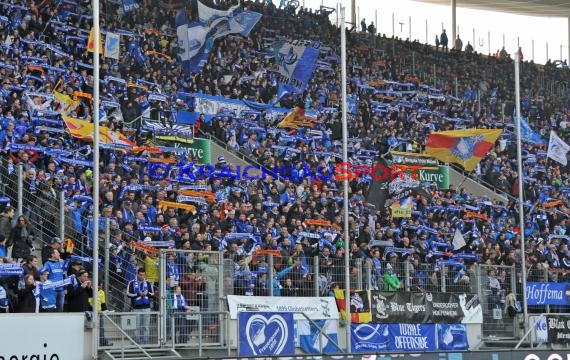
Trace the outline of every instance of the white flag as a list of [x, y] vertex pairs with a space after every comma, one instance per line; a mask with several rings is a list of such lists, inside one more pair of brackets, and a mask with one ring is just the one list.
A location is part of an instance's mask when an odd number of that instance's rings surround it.
[[566, 144], [554, 131], [551, 131], [547, 156], [565, 166], [567, 165], [567, 158], [566, 154], [570, 151], [570, 145]]
[[120, 35], [115, 33], [107, 32], [106, 34], [104, 54], [105, 54], [105, 57], [112, 58], [117, 60], [119, 59], [120, 51]]
[[456, 231], [454, 235], [453, 242], [454, 250], [456, 250], [460, 249], [465, 246], [466, 246], [466, 243], [464, 238], [462, 234], [459, 229], [456, 229]]

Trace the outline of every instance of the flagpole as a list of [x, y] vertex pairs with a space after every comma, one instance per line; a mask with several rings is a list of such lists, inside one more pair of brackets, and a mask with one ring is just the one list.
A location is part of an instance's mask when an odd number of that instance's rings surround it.
[[[346, 340], [346, 352], [351, 353], [351, 325], [350, 302], [350, 259], [349, 218], [349, 208], [348, 204], [349, 198], [348, 192], [349, 186], [349, 180], [345, 179], [343, 183], [344, 205], [344, 238], [345, 260], [345, 288]], [[347, 113], [347, 85], [346, 52], [345, 8], [341, 4], [340, 11], [341, 18], [340, 20], [341, 42], [341, 72], [342, 104], [342, 112], [343, 162], [348, 163], [348, 154], [347, 150], [348, 142]]]
[[92, 276], [93, 298], [92, 309], [93, 317], [92, 321], [93, 325], [92, 332], [92, 359], [98, 359], [99, 333], [98, 289], [99, 275], [99, 180], [100, 175], [99, 166], [99, 144], [100, 140], [99, 127], [99, 88], [100, 84], [99, 75], [99, 63], [100, 27], [99, 0], [93, 0], [93, 22], [94, 36], [93, 59], [93, 115], [94, 128], [93, 141], [93, 234], [93, 272]]
[[528, 330], [528, 311], [526, 295], [526, 277], [527, 273], [526, 268], [526, 251], [525, 247], [524, 220], [523, 191], [523, 177], [522, 154], [521, 148], [522, 142], [521, 129], [521, 125], [520, 121], [521, 117], [520, 98], [520, 60], [518, 52], [515, 57], [515, 87], [516, 109], [516, 117], [515, 121], [517, 137], [517, 157], [518, 177], [519, 199], [518, 203], [520, 236], [521, 244], [521, 252], [522, 259], [521, 263], [522, 279], [522, 298], [524, 322], [525, 330]]

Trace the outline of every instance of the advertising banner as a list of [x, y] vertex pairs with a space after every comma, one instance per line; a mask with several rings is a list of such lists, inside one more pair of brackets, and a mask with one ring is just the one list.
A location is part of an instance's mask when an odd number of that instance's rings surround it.
[[433, 157], [428, 155], [422, 154], [403, 152], [391, 152], [392, 158], [392, 164], [405, 165], [416, 165], [428, 167], [439, 167], [439, 161]]
[[239, 312], [289, 312], [298, 313], [294, 315], [296, 320], [307, 320], [300, 313], [305, 313], [310, 319], [314, 320], [318, 319], [323, 320], [329, 319], [336, 320], [340, 318], [338, 310], [333, 297], [282, 297], [246, 296], [228, 295], [227, 298], [230, 315], [230, 319], [237, 319]]
[[184, 148], [187, 152], [192, 158], [196, 163], [205, 164], [211, 164], [211, 153], [210, 140], [204, 139], [196, 138], [189, 140], [183, 139], [178, 137], [166, 136], [156, 136], [157, 142], [161, 145], [168, 146], [172, 146], [176, 145], [176, 147]]
[[554, 283], [528, 282], [526, 288], [527, 303], [529, 306], [546, 305], [570, 305], [570, 283]]
[[239, 333], [239, 356], [245, 356], [268, 355], [293, 355], [295, 351], [294, 335], [293, 314], [289, 313], [257, 312], [241, 312], [238, 319]]
[[570, 344], [570, 316], [566, 315], [558, 315], [554, 316], [546, 316], [547, 331], [548, 341], [551, 344]]
[[[84, 326], [85, 316], [82, 312], [75, 314], [58, 314], [56, 321], [53, 314], [2, 314], [2, 326], [0, 326], [0, 337], [2, 345], [0, 349], [0, 359], [46, 359], [75, 360], [83, 358], [84, 348]], [[55, 332], [54, 321], [58, 323]], [[74, 339], [71, 341], [62, 341], [62, 339]]]
[[417, 179], [420, 183], [424, 183], [435, 184], [439, 190], [445, 190], [449, 189], [449, 182], [450, 184], [449, 176], [449, 166], [438, 166], [437, 169], [421, 169], [417, 171]]

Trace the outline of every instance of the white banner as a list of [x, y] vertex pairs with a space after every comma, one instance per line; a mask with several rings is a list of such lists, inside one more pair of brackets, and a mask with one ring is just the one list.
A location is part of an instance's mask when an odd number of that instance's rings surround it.
[[48, 359], [71, 360], [84, 359], [84, 322], [85, 316], [82, 312], [77, 314], [2, 314], [0, 333], [1, 344], [0, 349], [0, 359]]
[[295, 312], [294, 317], [296, 320], [305, 319], [301, 312], [313, 320], [325, 319], [339, 319], [340, 315], [333, 297], [282, 297], [242, 296], [228, 295], [227, 299], [231, 319], [237, 319], [238, 312], [246, 311], [253, 312]]
[[104, 53], [105, 57], [112, 58], [118, 60], [119, 60], [120, 50], [120, 35], [115, 33], [107, 32], [105, 36], [105, 46]]
[[550, 134], [550, 139], [548, 149], [547, 156], [565, 166], [567, 165], [567, 158], [566, 154], [570, 151], [570, 145], [566, 144], [553, 130]]

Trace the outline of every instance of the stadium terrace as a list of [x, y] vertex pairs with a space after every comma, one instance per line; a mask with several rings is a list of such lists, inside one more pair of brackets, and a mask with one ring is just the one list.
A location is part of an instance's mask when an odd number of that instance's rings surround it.
[[407, 172], [413, 180], [417, 180], [417, 173], [423, 166], [407, 165], [393, 165], [389, 166], [379, 165], [372, 166], [364, 165], [354, 165], [348, 162], [342, 162], [335, 165], [319, 166], [313, 169], [306, 163], [299, 167], [291, 165], [269, 168], [265, 166], [248, 165], [242, 168], [239, 164], [232, 169], [228, 165], [220, 166], [215, 166], [211, 164], [199, 164], [192, 162], [179, 162], [177, 167], [173, 167], [171, 163], [163, 162], [153, 162], [148, 165], [148, 175], [154, 181], [171, 180], [191, 182], [199, 180], [221, 180], [221, 179], [254, 181], [260, 179], [265, 180], [268, 176], [293, 181], [301, 181], [305, 179], [327, 181], [334, 179], [338, 181], [351, 180], [362, 180], [371, 179], [380, 181], [387, 180], [393, 180], [397, 177], [404, 180]]

